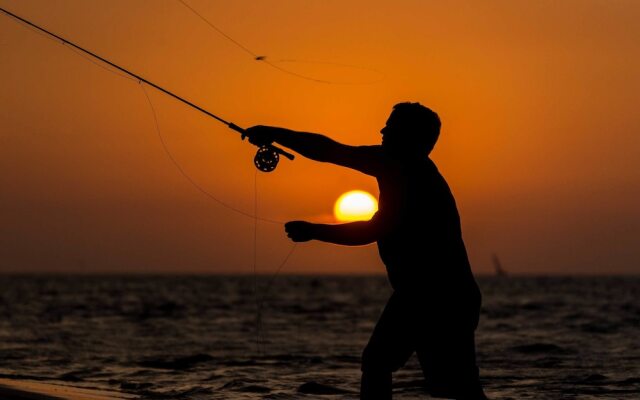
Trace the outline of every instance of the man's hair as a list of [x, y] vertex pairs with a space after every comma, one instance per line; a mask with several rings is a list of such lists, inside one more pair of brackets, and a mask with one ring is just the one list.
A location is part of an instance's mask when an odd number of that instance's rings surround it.
[[394, 116], [399, 118], [404, 128], [405, 132], [409, 135], [408, 139], [416, 145], [421, 147], [428, 152], [432, 150], [439, 136], [441, 126], [441, 122], [437, 113], [417, 102], [403, 102], [395, 105], [392, 112]]

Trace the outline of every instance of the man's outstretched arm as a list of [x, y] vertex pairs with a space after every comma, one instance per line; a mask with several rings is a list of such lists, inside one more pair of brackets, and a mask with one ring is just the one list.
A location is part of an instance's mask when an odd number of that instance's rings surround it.
[[346, 145], [335, 141], [321, 134], [295, 131], [283, 128], [264, 126], [255, 126], [245, 130], [250, 142], [258, 146], [270, 144], [274, 142], [290, 149], [309, 159], [321, 162], [328, 162], [355, 169], [370, 175], [375, 175], [380, 170], [382, 161], [378, 153], [371, 151], [371, 146], [359, 147]]
[[339, 151], [339, 148], [343, 145], [323, 135], [319, 134], [304, 132], [298, 132], [283, 128], [264, 126], [257, 126], [246, 129], [246, 133], [250, 142], [257, 145], [269, 144], [275, 142], [292, 150], [306, 157], [316, 161], [329, 162], [334, 154]]
[[285, 224], [285, 230], [289, 238], [295, 242], [302, 242], [312, 240], [318, 240], [339, 245], [354, 246], [366, 245], [375, 242], [383, 235], [387, 228], [378, 216], [374, 216], [370, 221], [360, 221], [341, 224], [317, 224], [304, 221], [292, 221]]

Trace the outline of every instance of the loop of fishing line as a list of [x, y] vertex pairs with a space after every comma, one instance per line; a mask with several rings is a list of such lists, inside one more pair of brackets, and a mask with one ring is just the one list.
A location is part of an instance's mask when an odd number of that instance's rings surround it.
[[[207, 18], [184, 0], [176, 0], [211, 28], [221, 35], [240, 49], [251, 56], [253, 60], [262, 62], [267, 65], [281, 72], [289, 75], [298, 78], [324, 84], [353, 85], [365, 85], [377, 83], [385, 79], [385, 75], [381, 72], [370, 68], [347, 64], [333, 62], [306, 60], [283, 59], [272, 61], [265, 55], [260, 55], [256, 53], [230, 36], [214, 24]], [[346, 81], [322, 79], [301, 73], [282, 67], [277, 63], [294, 63], [324, 65], [329, 65], [348, 69], [366, 71], [377, 74], [377, 79], [362, 81]]]
[[139, 81], [140, 86], [150, 107], [155, 125], [155, 129], [164, 150], [166, 154], [181, 174], [197, 189], [202, 193], [224, 207], [239, 214], [253, 219], [253, 276], [254, 280], [253, 285], [254, 296], [256, 303], [256, 347], [259, 354], [263, 353], [264, 343], [262, 336], [262, 309], [275, 280], [288, 261], [296, 248], [297, 243], [294, 243], [287, 254], [277, 267], [275, 272], [270, 278], [263, 292], [262, 297], [258, 295], [257, 279], [258, 239], [258, 221], [276, 224], [283, 224], [283, 222], [260, 217], [258, 214], [258, 169], [254, 174], [254, 204], [253, 215], [232, 206], [219, 199], [202, 187], [192, 178], [187, 174], [171, 152], [162, 135], [156, 111], [152, 101], [145, 87], [143, 82]]
[[139, 82], [143, 92], [151, 109], [155, 125], [155, 129], [160, 142], [166, 155], [182, 176], [195, 188], [201, 193], [216, 202], [223, 207], [240, 215], [253, 219], [272, 224], [284, 224], [284, 222], [267, 218], [260, 217], [242, 210], [227, 203], [217, 197], [203, 187], [185, 171], [182, 166], [173, 155], [161, 132], [156, 111], [143, 82]]

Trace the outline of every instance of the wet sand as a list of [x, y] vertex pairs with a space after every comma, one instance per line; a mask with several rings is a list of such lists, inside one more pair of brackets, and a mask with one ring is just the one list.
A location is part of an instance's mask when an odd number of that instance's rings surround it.
[[109, 391], [70, 386], [27, 380], [16, 380], [0, 378], [0, 399], [5, 400], [107, 400], [136, 399], [140, 397], [134, 395]]

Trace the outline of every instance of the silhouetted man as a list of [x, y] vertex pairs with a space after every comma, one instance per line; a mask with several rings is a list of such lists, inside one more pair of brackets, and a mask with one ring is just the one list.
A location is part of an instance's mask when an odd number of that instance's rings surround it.
[[350, 146], [338, 143], [325, 136], [273, 127], [257, 126], [246, 130], [251, 142], [260, 145], [275, 142], [313, 160], [345, 166], [376, 177], [380, 189], [379, 210], [371, 220], [332, 225], [293, 220], [284, 226], [288, 235], [295, 242], [318, 240], [343, 245], [355, 246], [377, 242], [380, 256], [386, 267], [393, 292], [363, 353], [362, 366], [361, 399], [391, 400], [391, 376], [416, 352], [427, 382], [427, 389], [433, 396], [472, 400], [486, 399], [479, 382], [475, 356], [474, 332], [478, 323], [481, 295], [472, 274], [462, 237], [459, 217], [454, 198], [446, 182], [428, 156], [438, 139], [441, 123], [436, 113], [418, 103], [396, 104], [382, 131], [382, 144], [371, 146]]

